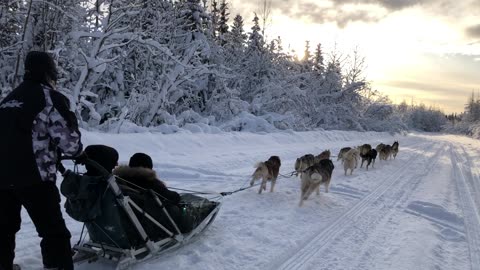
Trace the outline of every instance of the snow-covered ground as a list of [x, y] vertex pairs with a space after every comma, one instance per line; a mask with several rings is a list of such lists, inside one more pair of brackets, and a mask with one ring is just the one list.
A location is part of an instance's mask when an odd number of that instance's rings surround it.
[[[199, 134], [103, 134], [84, 132], [85, 144], [106, 144], [118, 148], [123, 164], [135, 151], [152, 154], [157, 172], [169, 186], [211, 192], [231, 191], [247, 185], [255, 162], [265, 160], [271, 155], [279, 155], [282, 161], [281, 173], [286, 174], [292, 171], [295, 158], [307, 153], [317, 154], [329, 148], [335, 156], [341, 147], [370, 143], [374, 146], [381, 142], [391, 144], [395, 139], [400, 141], [400, 152], [395, 160], [377, 161], [374, 168], [368, 171], [364, 168], [355, 170], [352, 176], [344, 176], [341, 164], [334, 158], [335, 168], [329, 193], [325, 193], [323, 187], [319, 196], [313, 194], [303, 207], [298, 206], [300, 194], [298, 178], [279, 178], [274, 193], [257, 194], [257, 188], [249, 189], [224, 198], [220, 214], [210, 228], [196, 241], [180, 249], [140, 265], [133, 269], [444, 269], [480, 269], [480, 141], [457, 136], [416, 134], [392, 136], [385, 133], [367, 133], [332, 131], [290, 132], [263, 134], [239, 133]], [[25, 269], [42, 269], [39, 244], [34, 227], [24, 210], [22, 228], [17, 237], [16, 261]], [[64, 215], [73, 234], [72, 243], [78, 240], [82, 225]]]

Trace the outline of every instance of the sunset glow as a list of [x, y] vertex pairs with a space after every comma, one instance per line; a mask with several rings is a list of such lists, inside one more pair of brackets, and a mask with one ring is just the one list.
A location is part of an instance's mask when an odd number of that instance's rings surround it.
[[[396, 103], [403, 101], [422, 103], [440, 108], [447, 112], [461, 112], [468, 97], [473, 91], [480, 91], [480, 15], [480, 4], [479, 0], [457, 1], [393, 1], [371, 0], [355, 1], [351, 0], [317, 1], [302, 0], [294, 1], [271, 1], [271, 15], [266, 32], [267, 40], [281, 36], [286, 50], [293, 51], [301, 58], [304, 53], [306, 40], [310, 41], [312, 51], [317, 43], [322, 43], [324, 49], [327, 54], [336, 49], [344, 55], [349, 55], [356, 47], [366, 59], [367, 66], [365, 76], [371, 81], [374, 88], [388, 95]], [[240, 13], [244, 16], [248, 31], [253, 12], [261, 10], [259, 0], [233, 0], [232, 5], [232, 14]]]

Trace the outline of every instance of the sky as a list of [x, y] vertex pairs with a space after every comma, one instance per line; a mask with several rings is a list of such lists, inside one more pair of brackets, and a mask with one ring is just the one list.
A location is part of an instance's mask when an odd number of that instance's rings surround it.
[[[480, 0], [294, 0], [271, 0], [271, 11], [266, 29], [266, 35], [269, 40], [281, 36], [285, 48], [289, 48], [301, 57], [304, 51], [305, 41], [309, 40], [312, 48], [321, 43], [327, 55], [336, 50], [344, 56], [344, 63], [348, 67], [349, 57], [356, 48], [366, 61], [365, 75], [375, 89], [389, 96], [393, 102], [399, 103], [405, 100], [409, 103], [431, 105], [447, 113], [462, 112], [471, 92], [480, 93]], [[263, 0], [231, 0], [231, 17], [238, 13], [243, 16], [248, 28], [251, 23], [253, 12], [261, 13]]]

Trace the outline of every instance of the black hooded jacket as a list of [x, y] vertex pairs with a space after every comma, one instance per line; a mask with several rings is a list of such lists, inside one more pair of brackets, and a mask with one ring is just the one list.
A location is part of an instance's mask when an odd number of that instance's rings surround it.
[[0, 102], [0, 125], [2, 129], [0, 133], [0, 189], [18, 188], [30, 186], [43, 181], [56, 181], [56, 166], [59, 152], [63, 153], [68, 156], [76, 156], [81, 152], [82, 146], [76, 117], [69, 109], [69, 102], [67, 98], [47, 84], [45, 83], [46, 79], [42, 79], [35, 73], [27, 72], [24, 81]]

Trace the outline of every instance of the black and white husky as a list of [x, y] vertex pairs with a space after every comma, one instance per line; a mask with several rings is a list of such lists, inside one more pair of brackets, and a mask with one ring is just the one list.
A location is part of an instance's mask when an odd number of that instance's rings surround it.
[[[374, 166], [377, 155], [377, 151], [375, 149], [371, 149], [365, 154], [360, 154], [360, 155], [362, 158], [362, 166], [365, 159], [367, 162], [366, 169], [368, 170], [369, 165], [372, 164], [372, 169]], [[373, 160], [373, 164], [372, 162]]]
[[333, 162], [329, 159], [325, 159], [309, 167], [301, 173], [301, 197], [299, 206], [303, 206], [303, 201], [308, 199], [308, 198], [315, 189], [318, 195], [318, 189], [321, 184], [325, 184], [326, 191], [328, 194], [328, 191], [334, 167]]

